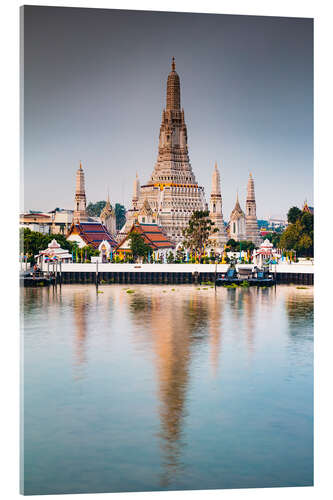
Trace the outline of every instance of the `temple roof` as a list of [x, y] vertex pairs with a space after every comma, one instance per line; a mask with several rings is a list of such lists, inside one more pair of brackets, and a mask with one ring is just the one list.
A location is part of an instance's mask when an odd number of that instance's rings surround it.
[[154, 250], [169, 248], [174, 248], [175, 245], [171, 242], [163, 231], [162, 227], [155, 224], [143, 224], [135, 221], [132, 226], [128, 234], [119, 244], [116, 250], [120, 249], [124, 242], [128, 239], [131, 232], [135, 232], [141, 234], [143, 238], [145, 243], [150, 246]]
[[143, 215], [152, 216], [153, 214], [153, 212], [149, 203], [146, 197], [144, 201], [144, 202], [140, 210], [138, 215]]
[[102, 218], [106, 218], [109, 216], [113, 214], [113, 209], [110, 203], [109, 196], [109, 194], [107, 200], [106, 204], [102, 210], [100, 216], [101, 220]]
[[245, 216], [245, 215], [240, 206], [238, 196], [238, 192], [237, 194], [236, 203], [234, 208], [231, 213], [230, 220], [235, 219], [237, 219], [243, 216], [244, 218]]
[[307, 212], [313, 215], [314, 215], [314, 207], [310, 207], [307, 203], [306, 201], [305, 201], [302, 211], [305, 212]]
[[67, 235], [67, 239], [71, 234], [76, 234], [80, 236], [85, 243], [95, 248], [98, 248], [99, 244], [104, 240], [108, 241], [111, 246], [114, 247], [118, 244], [116, 242], [103, 224], [96, 222], [82, 222], [80, 223], [73, 223]]

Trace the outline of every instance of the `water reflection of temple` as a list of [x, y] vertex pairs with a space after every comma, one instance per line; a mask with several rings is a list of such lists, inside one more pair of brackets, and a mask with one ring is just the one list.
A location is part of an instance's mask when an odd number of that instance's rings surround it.
[[249, 353], [252, 353], [254, 349], [254, 341], [256, 322], [256, 315], [258, 300], [258, 287], [253, 287], [255, 288], [238, 291], [243, 295], [244, 311], [244, 316], [246, 336], [247, 347]]
[[223, 327], [222, 322], [224, 303], [215, 293], [210, 299], [208, 303], [209, 319], [209, 327], [210, 349], [210, 363], [212, 371], [213, 376], [216, 377], [219, 365], [219, 361], [221, 350], [221, 337], [223, 333]]
[[186, 415], [186, 405], [190, 382], [190, 366], [196, 347], [203, 342], [207, 342], [208, 333], [211, 346], [211, 360], [213, 371], [217, 369], [220, 341], [221, 305], [212, 294], [201, 294], [187, 289], [184, 293], [178, 290], [173, 294], [168, 290], [169, 296], [162, 295], [160, 291], [148, 297], [143, 295], [133, 298], [130, 307], [132, 311], [134, 321], [145, 325], [150, 336], [156, 366], [158, 390], [161, 446], [163, 452], [164, 472], [161, 482], [161, 487], [167, 487], [171, 479], [181, 472], [181, 453], [185, 444], [182, 432]]
[[[73, 293], [73, 314], [75, 326], [74, 343], [74, 365], [77, 367], [83, 366], [86, 362], [86, 352], [87, 330], [87, 315], [89, 299], [89, 294], [84, 294], [80, 291]], [[78, 378], [81, 375], [77, 374]]]

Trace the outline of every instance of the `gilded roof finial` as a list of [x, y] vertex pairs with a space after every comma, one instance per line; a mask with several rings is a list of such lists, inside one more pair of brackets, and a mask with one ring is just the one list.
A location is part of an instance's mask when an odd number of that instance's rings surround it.
[[82, 164], [80, 159], [80, 166], [79, 167], [81, 171], [82, 169]]
[[172, 71], [175, 71], [175, 59], [176, 58], [172, 57]]

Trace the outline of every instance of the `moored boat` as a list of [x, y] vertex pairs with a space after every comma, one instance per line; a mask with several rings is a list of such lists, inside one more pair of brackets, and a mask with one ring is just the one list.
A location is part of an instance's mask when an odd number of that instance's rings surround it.
[[216, 286], [236, 285], [261, 286], [273, 286], [276, 282], [272, 274], [271, 275], [268, 268], [259, 269], [261, 268], [250, 266], [242, 267], [237, 270], [234, 266], [230, 266], [226, 273], [222, 273], [217, 276], [216, 281]]

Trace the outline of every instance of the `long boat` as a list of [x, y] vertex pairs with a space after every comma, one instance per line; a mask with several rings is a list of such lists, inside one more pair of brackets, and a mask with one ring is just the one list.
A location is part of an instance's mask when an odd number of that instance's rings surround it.
[[25, 272], [27, 273], [22, 273], [20, 276], [20, 284], [26, 287], [27, 286], [31, 287], [40, 286], [48, 286], [55, 283], [55, 277], [50, 275], [48, 275], [41, 273]]
[[216, 281], [216, 286], [240, 285], [259, 286], [273, 286], [276, 282], [272, 274], [270, 274], [267, 268], [262, 269], [256, 268], [252, 269], [252, 266], [247, 268], [241, 268], [237, 270], [235, 267], [230, 266], [226, 273], [222, 273], [217, 276]]

